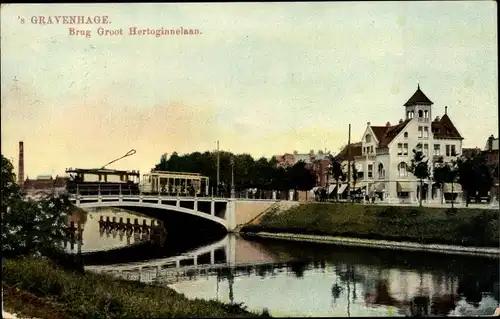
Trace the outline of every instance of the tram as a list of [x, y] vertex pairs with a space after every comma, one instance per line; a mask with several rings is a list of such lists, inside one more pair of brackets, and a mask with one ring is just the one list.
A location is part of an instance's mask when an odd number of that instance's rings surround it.
[[209, 196], [209, 178], [198, 173], [162, 171], [152, 169], [151, 172], [142, 176], [142, 180], [140, 184], [140, 189], [142, 193], [147, 194], [183, 195], [186, 196]]
[[105, 195], [130, 194], [139, 194], [140, 192], [139, 188], [140, 176], [139, 171], [114, 170], [110, 169], [88, 169], [70, 168], [66, 170], [67, 177], [68, 177], [66, 186], [67, 192], [71, 194], [90, 195], [96, 195], [100, 194]]
[[69, 194], [92, 195], [98, 195], [139, 194], [140, 192], [139, 188], [140, 176], [139, 171], [132, 170], [134, 171], [106, 169], [105, 167], [124, 158], [135, 154], [136, 150], [132, 149], [123, 156], [120, 157], [111, 161], [100, 168], [94, 169], [88, 169], [72, 168], [66, 169], [67, 179], [66, 189]]

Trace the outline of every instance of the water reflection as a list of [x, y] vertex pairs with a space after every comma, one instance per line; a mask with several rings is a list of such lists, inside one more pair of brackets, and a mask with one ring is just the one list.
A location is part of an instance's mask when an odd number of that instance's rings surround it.
[[397, 262], [392, 256], [396, 253], [363, 249], [302, 245], [280, 242], [262, 242], [260, 249], [267, 249], [270, 255], [282, 255], [286, 252], [294, 262], [236, 267], [222, 269], [176, 283], [174, 287], [191, 298], [217, 299], [227, 302], [243, 302], [251, 309], [257, 311], [267, 308], [272, 316], [438, 316], [491, 315], [498, 305], [498, 259], [487, 259], [475, 257], [463, 257], [429, 254], [403, 253], [397, 252]]
[[74, 235], [69, 242], [63, 243], [64, 248], [71, 253], [86, 253], [118, 249], [137, 244], [152, 242], [163, 245], [166, 235], [162, 223], [155, 219], [149, 217], [119, 209], [109, 208], [104, 209], [94, 209], [87, 212], [79, 210], [68, 218], [68, 222], [70, 230]]

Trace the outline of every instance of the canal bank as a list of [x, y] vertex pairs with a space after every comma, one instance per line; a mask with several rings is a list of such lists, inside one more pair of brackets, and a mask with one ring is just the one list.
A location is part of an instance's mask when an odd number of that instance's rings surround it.
[[292, 241], [299, 241], [316, 243], [363, 247], [415, 251], [421, 251], [452, 254], [493, 257], [500, 258], [500, 248], [476, 247], [470, 247], [449, 245], [427, 244], [421, 244], [409, 242], [399, 242], [383, 240], [376, 240], [353, 238], [338, 237], [332, 236], [283, 233], [277, 233], [260, 232], [256, 233], [239, 233], [245, 236], [254, 237], [269, 238]]
[[248, 224], [241, 227], [239, 233], [244, 235], [300, 241], [307, 241], [345, 245], [352, 245], [383, 248], [430, 251], [445, 253], [464, 254], [478, 254], [498, 257], [500, 253], [499, 245], [500, 241], [499, 228], [499, 222], [500, 214], [498, 210], [476, 209], [453, 209], [447, 208], [390, 206], [368, 205], [364, 206], [345, 203], [308, 203], [293, 207], [284, 211], [271, 211], [260, 217], [258, 222]]

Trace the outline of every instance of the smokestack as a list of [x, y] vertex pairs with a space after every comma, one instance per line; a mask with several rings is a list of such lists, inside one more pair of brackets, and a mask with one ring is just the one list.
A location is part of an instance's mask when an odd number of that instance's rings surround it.
[[20, 141], [19, 144], [19, 157], [18, 176], [18, 184], [22, 191], [24, 188], [24, 152], [23, 141]]

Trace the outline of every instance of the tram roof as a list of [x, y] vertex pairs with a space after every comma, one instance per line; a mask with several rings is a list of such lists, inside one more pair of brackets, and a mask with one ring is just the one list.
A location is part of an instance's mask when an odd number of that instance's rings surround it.
[[133, 175], [140, 176], [140, 175], [139, 171], [131, 170], [133, 171], [123, 170], [103, 169], [92, 169], [72, 168], [68, 168], [70, 169], [66, 169], [66, 173], [77, 173], [92, 174], [96, 174], [117, 175]]
[[151, 170], [151, 172], [144, 175], [172, 177], [199, 177], [206, 178], [206, 176], [203, 176], [199, 173], [184, 172], [164, 171]]

